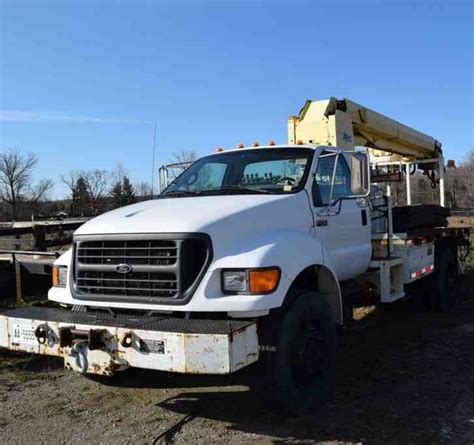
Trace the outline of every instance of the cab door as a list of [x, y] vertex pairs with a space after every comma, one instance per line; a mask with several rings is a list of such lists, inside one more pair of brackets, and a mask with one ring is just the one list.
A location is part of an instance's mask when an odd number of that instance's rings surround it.
[[366, 270], [371, 259], [371, 230], [369, 210], [366, 199], [354, 196], [351, 185], [351, 174], [345, 153], [338, 150], [323, 150], [317, 160], [311, 191], [314, 217], [315, 223], [314, 234], [323, 246], [325, 259], [335, 270], [340, 281], [352, 278]]

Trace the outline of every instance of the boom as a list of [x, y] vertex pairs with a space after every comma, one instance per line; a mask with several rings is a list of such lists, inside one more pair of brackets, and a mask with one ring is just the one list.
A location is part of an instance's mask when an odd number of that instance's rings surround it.
[[289, 143], [295, 143], [299, 142], [335, 146], [351, 150], [358, 146], [367, 147], [373, 156], [388, 156], [391, 161], [409, 161], [425, 159], [437, 159], [442, 156], [441, 143], [432, 137], [407, 126], [397, 121], [347, 99], [338, 100], [334, 96], [329, 99], [317, 101], [307, 100], [298, 116], [290, 116], [288, 124]]

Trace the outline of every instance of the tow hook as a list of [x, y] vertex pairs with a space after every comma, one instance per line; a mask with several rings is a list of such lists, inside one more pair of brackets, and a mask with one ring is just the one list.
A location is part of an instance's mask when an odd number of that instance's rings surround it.
[[45, 324], [41, 324], [35, 329], [34, 334], [40, 344], [45, 344], [48, 338], [48, 326]]
[[77, 343], [72, 346], [69, 356], [75, 359], [75, 367], [74, 369], [78, 372], [85, 375], [89, 367], [88, 363], [87, 356], [85, 349], [85, 342], [82, 343]]
[[121, 344], [124, 348], [129, 348], [133, 346], [133, 339], [132, 334], [131, 332], [127, 332], [122, 339]]

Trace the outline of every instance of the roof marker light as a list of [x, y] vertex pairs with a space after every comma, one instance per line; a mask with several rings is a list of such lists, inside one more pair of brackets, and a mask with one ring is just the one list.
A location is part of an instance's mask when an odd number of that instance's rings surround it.
[[258, 142], [254, 142], [252, 145], [252, 147], [259, 147], [260, 145]]
[[245, 146], [243, 143], [239, 143], [237, 146], [237, 148], [244, 148]]
[[295, 143], [298, 145], [304, 145], [304, 142], [301, 140], [299, 140]]
[[216, 150], [216, 152], [222, 152], [225, 150], [221, 147], [217, 147]]
[[273, 140], [270, 140], [268, 143], [269, 146], [275, 146], [276, 144], [277, 143]]

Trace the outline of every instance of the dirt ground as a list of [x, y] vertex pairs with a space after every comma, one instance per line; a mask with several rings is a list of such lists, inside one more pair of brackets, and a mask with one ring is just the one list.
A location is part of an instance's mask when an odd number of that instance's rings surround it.
[[[55, 359], [0, 352], [0, 435], [3, 443], [162, 443], [289, 443], [439, 443], [474, 444], [474, 275], [471, 271], [460, 291], [462, 301], [457, 309], [449, 314], [432, 314], [415, 311], [409, 302], [398, 304], [387, 310], [371, 312], [363, 321], [362, 328], [339, 334], [338, 383], [334, 399], [327, 407], [311, 417], [288, 420], [269, 414], [259, 405], [257, 397], [248, 387], [253, 377], [252, 369], [227, 377], [203, 376], [186, 376], [163, 373], [139, 371], [113, 386], [105, 386], [62, 369], [62, 362]], [[179, 421], [183, 422], [163, 437], [159, 436]]]

